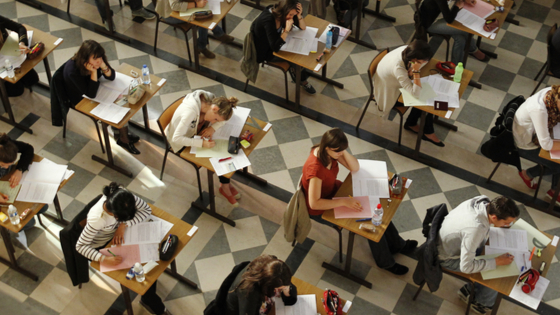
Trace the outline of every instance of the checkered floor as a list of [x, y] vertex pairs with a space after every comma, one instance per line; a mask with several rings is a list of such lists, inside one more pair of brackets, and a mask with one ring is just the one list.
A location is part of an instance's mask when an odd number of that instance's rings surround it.
[[[177, 68], [175, 55], [186, 59], [183, 39], [172, 40], [176, 35], [172, 28], [163, 28], [157, 57], [139, 41], [134, 40], [131, 47], [94, 33], [90, 22], [101, 23], [92, 2], [74, 1], [71, 11], [73, 24], [68, 21], [65, 2], [44, 1], [54, 8], [48, 14], [10, 0], [0, 0], [0, 11], [3, 15], [40, 28], [64, 39], [64, 43], [49, 58], [52, 71], [73, 55], [83, 40], [94, 39], [102, 43], [113, 66], [124, 62], [134, 65], [148, 64], [155, 74], [167, 79], [167, 83], [148, 105], [152, 126], [164, 107], [190, 91], [201, 88], [219, 95], [233, 95], [239, 98], [242, 106], [251, 108], [253, 116], [273, 123], [273, 128], [250, 157], [253, 173], [269, 180], [270, 185], [263, 188], [239, 178], [233, 178], [243, 195], [238, 209], [232, 209], [224, 198], [217, 197], [218, 211], [237, 222], [236, 228], [232, 228], [188, 206], [198, 195], [192, 167], [180, 160], [170, 156], [163, 181], [159, 180], [163, 151], [161, 142], [140, 130], [135, 130], [143, 139], [138, 146], [142, 155], [132, 156], [114, 145], [117, 163], [129, 167], [135, 178], [127, 178], [91, 160], [91, 154], [101, 154], [94, 127], [90, 120], [72, 111], [69, 118], [69, 131], [66, 139], [62, 138], [60, 128], [51, 126], [48, 92], [40, 88], [11, 100], [18, 121], [24, 119], [36, 132], [31, 136], [0, 122], [0, 132], [7, 132], [14, 138], [31, 143], [38, 154], [66, 165], [76, 172], [75, 178], [59, 194], [65, 217], [72, 218], [111, 181], [117, 181], [155, 205], [200, 228], [199, 233], [178, 258], [178, 270], [201, 286], [198, 292], [165, 275], [160, 278], [158, 291], [173, 314], [200, 314], [211, 299], [232, 265], [265, 253], [275, 254], [289, 264], [296, 276], [317, 286], [333, 288], [354, 302], [351, 314], [462, 314], [465, 307], [455, 294], [461, 283], [446, 276], [439, 291], [433, 293], [423, 292], [417, 302], [410, 300], [416, 288], [412, 281], [412, 272], [399, 278], [377, 268], [364, 238], [356, 238], [353, 272], [373, 283], [371, 291], [320, 267], [323, 261], [338, 262], [337, 236], [329, 227], [314, 225], [307, 241], [293, 248], [283, 238], [282, 215], [312, 144], [331, 126], [342, 126], [348, 131], [351, 151], [356, 157], [387, 161], [389, 170], [400, 173], [414, 181], [394, 220], [403, 237], [422, 241], [421, 222], [427, 208], [442, 202], [453, 208], [464, 200], [480, 194], [492, 197], [504, 192], [499, 187], [486, 184], [476, 175], [474, 163], [484, 172], [493, 164], [475, 154], [486, 134], [498, 108], [516, 93], [528, 94], [534, 85], [530, 79], [544, 61], [544, 35], [552, 22], [558, 19], [560, 6], [552, 1], [518, 2], [520, 27], [506, 24], [503, 38], [498, 35], [496, 51], [502, 56], [486, 65], [471, 59], [469, 63], [484, 86], [482, 91], [469, 89], [465, 95], [466, 102], [454, 121], [463, 133], [437, 133], [449, 144], [468, 132], [473, 135], [456, 145], [471, 154], [453, 155], [455, 168], [443, 163], [439, 169], [427, 167], [393, 152], [390, 142], [395, 140], [395, 123], [378, 121], [380, 127], [366, 130], [373, 133], [358, 134], [345, 123], [354, 122], [368, 92], [365, 68], [376, 52], [348, 42], [329, 68], [330, 75], [348, 85], [345, 91], [315, 83], [319, 96], [303, 96], [303, 105], [320, 112], [319, 123], [273, 105], [275, 98], [266, 87], [279, 83], [266, 77], [256, 89], [250, 86], [248, 95], [238, 90], [244, 79], [240, 77], [236, 61], [241, 59], [241, 51], [211, 41], [210, 46], [219, 56], [213, 61], [201, 59], [203, 66], [222, 72], [218, 82]], [[119, 286], [102, 274], [91, 272], [91, 281], [80, 290], [71, 286], [56, 237], [61, 227], [49, 223], [47, 231], [38, 227], [27, 232], [28, 250], [17, 248], [19, 262], [39, 275], [39, 282], [33, 282], [0, 264], [0, 300], [6, 312], [18, 314], [104, 314], [111, 307], [124, 310]], [[409, 17], [413, 14], [407, 2], [393, 0], [383, 3], [386, 13], [397, 17], [397, 23], [392, 24], [366, 16], [367, 31], [364, 40], [373, 40], [378, 47], [396, 47], [406, 42], [411, 33]], [[134, 39], [153, 31], [154, 22], [132, 23], [129, 7], [113, 7], [118, 30]], [[556, 257], [547, 276], [552, 282], [538, 313], [549, 314], [560, 308], [560, 265]], [[228, 30], [238, 38], [242, 38], [258, 11], [238, 4], [228, 17]], [[540, 229], [560, 236], [560, 220], [520, 204], [523, 218]], [[508, 179], [511, 168], [501, 167], [497, 180], [512, 186], [506, 194], [520, 201], [528, 193]], [[509, 301], [503, 301], [499, 314], [531, 313]], [[445, 161], [452, 145], [439, 152], [425, 145], [422, 149]], [[398, 254], [397, 261], [414, 269], [416, 260]], [[135, 314], [147, 314], [135, 298], [134, 303]], [[45, 82], [46, 76], [41, 65], [36, 68]], [[412, 143], [413, 137], [405, 134], [404, 144]], [[511, 73], [509, 83], [497, 84], [507, 79], [506, 70]], [[6, 257], [5, 249], [0, 247], [0, 255]], [[270, 77], [280, 76], [270, 70]], [[314, 107], [320, 101], [323, 109]], [[351, 114], [342, 113], [354, 108]], [[486, 126], [480, 122], [488, 118]]]

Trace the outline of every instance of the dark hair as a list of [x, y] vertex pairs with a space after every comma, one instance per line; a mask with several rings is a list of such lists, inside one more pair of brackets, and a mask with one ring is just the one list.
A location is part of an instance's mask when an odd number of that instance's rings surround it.
[[241, 281], [237, 288], [247, 291], [247, 296], [258, 284], [260, 291], [261, 298], [263, 301], [265, 297], [273, 297], [275, 294], [275, 288], [292, 284], [291, 283], [292, 273], [288, 265], [284, 262], [280, 260], [275, 256], [271, 255], [261, 255], [255, 259], [248, 265], [245, 273], [243, 273]]
[[402, 54], [402, 58], [407, 68], [409, 63], [412, 59], [425, 60], [430, 60], [432, 56], [432, 53], [429, 45], [426, 41], [422, 40], [415, 40], [409, 44]]
[[90, 72], [86, 69], [85, 65], [89, 60], [90, 56], [93, 56], [94, 59], [101, 57], [106, 65], [109, 65], [105, 52], [104, 48], [100, 44], [93, 40], [87, 40], [83, 42], [78, 51], [71, 59], [75, 61], [76, 66], [80, 71], [81, 75], [88, 75]]
[[111, 182], [108, 186], [103, 187], [103, 193], [107, 198], [105, 205], [108, 211], [112, 213], [118, 221], [127, 221], [132, 219], [135, 215], [137, 210], [135, 203], [135, 198], [133, 194], [115, 182]]
[[297, 0], [280, 0], [279, 2], [274, 5], [271, 11], [275, 19], [280, 21], [282, 27], [285, 27], [286, 19], [287, 16], [291, 10], [297, 10], [297, 4], [300, 2]]
[[488, 215], [496, 215], [498, 220], [505, 220], [511, 217], [515, 218], [519, 217], [520, 213], [519, 209], [513, 200], [504, 196], [500, 196], [493, 199], [487, 206], [487, 211]]
[[331, 159], [326, 151], [326, 148], [335, 149], [336, 152], [340, 152], [348, 148], [348, 140], [346, 136], [343, 131], [339, 128], [333, 128], [324, 133], [319, 144], [312, 147], [312, 150], [319, 147], [317, 154], [318, 159], [320, 160], [323, 166], [327, 167], [329, 164]]
[[18, 149], [14, 142], [12, 141], [6, 133], [2, 133], [1, 135], [0, 133], [0, 162], [5, 163], [14, 163], [17, 158]]
[[217, 97], [212, 100], [211, 103], [219, 108], [218, 113], [218, 115], [222, 117], [226, 120], [228, 120], [232, 117], [233, 113], [233, 108], [237, 107], [238, 100], [237, 98], [232, 96], [228, 98], [224, 96], [220, 96], [222, 97]]

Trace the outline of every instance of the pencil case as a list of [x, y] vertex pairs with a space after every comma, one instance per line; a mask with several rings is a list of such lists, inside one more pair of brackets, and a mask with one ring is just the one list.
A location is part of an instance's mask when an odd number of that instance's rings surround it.
[[42, 53], [44, 49], [44, 43], [40, 42], [37, 42], [30, 50], [27, 54], [27, 58], [31, 60], [32, 59], [33, 59]]
[[165, 261], [169, 261], [173, 256], [176, 250], [178, 243], [178, 238], [176, 235], [170, 234], [169, 235], [165, 240], [161, 242], [159, 250], [159, 254], [160, 260]]
[[499, 23], [497, 19], [493, 18], [495, 19], [492, 19], [486, 20], [485, 24], [483, 28], [484, 30], [488, 32], [492, 32], [493, 31], [499, 27]]
[[193, 14], [196, 21], [197, 20], [204, 20], [213, 17], [213, 14], [211, 10], [205, 10], [203, 11], [198, 11]]

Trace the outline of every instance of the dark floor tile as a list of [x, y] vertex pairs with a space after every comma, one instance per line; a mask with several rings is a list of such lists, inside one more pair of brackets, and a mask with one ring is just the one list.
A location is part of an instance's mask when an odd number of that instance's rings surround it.
[[414, 230], [422, 227], [422, 220], [425, 218], [420, 218], [414, 207], [414, 206], [410, 200], [402, 202], [399, 206], [394, 216], [392, 221], [400, 233], [404, 232]]
[[526, 56], [532, 46], [533, 40], [513, 32], [506, 32], [503, 37], [498, 46], [499, 47], [507, 50], [521, 55]]
[[249, 157], [250, 162], [251, 160], [253, 174], [258, 175], [279, 171], [287, 169], [281, 153], [278, 146], [271, 147], [259, 149], [254, 150]]
[[[164, 301], [169, 301], [180, 298], [201, 293], [200, 289], [195, 289], [188, 285], [179, 281], [177, 283], [167, 296]], [[199, 283], [198, 272], [197, 274], [196, 268], [194, 262], [186, 271], [183, 276], [195, 283]]]
[[460, 114], [458, 116], [456, 120], [470, 126], [486, 132], [491, 124], [494, 122], [495, 111], [489, 109], [467, 101], [461, 110]]
[[544, 24], [542, 24], [540, 29], [537, 35], [535, 40], [543, 43], [547, 43], [547, 38], [548, 34], [549, 30], [550, 32], [551, 26]]
[[217, 294], [218, 290], [211, 290], [213, 291], [209, 291], [203, 292], [203, 295], [205, 303], [206, 306], [215, 299]]
[[557, 284], [560, 283], [560, 263], [557, 262], [551, 265], [546, 276], [547, 279], [551, 281], [543, 297], [543, 302], [554, 300], [560, 298], [560, 286]]
[[226, 95], [225, 91], [222, 85], [223, 84], [216, 84], [218, 85], [207, 86], [201, 89], [202, 90], [209, 92], [213, 94], [217, 97], [223, 96], [227, 96], [228, 97], [233, 95]]
[[299, 181], [302, 175], [302, 171], [303, 167], [299, 167], [291, 169], [288, 170], [293, 183], [296, 190], [299, 184]]
[[[44, 315], [58, 315], [59, 313], [47, 306], [46, 306], [40, 302], [39, 302], [31, 297], [28, 297], [25, 301], [24, 303], [31, 306], [31, 307], [39, 312]], [[24, 314], [29, 314], [27, 313], [21, 313]]]
[[10, 268], [0, 276], [0, 280], [10, 286], [27, 295], [30, 295], [39, 285], [52, 270], [54, 267], [42, 260], [26, 252], [24, 252], [17, 260], [18, 265], [38, 276], [38, 281], [34, 281], [27, 277]]
[[[326, 270], [321, 278], [324, 282], [330, 283], [352, 294], [356, 294], [360, 288], [361, 285], [343, 276], [329, 270]], [[353, 258], [351, 268], [351, 274], [361, 279], [365, 279], [372, 267], [358, 260], [354, 259]], [[343, 263], [340, 263], [339, 258], [338, 252], [329, 263], [337, 268], [344, 269], [346, 255], [343, 255]]]
[[[139, 56], [126, 58], [121, 57], [119, 60], [120, 64], [125, 63], [135, 67], [139, 69], [143, 69], [143, 65], [146, 65], [151, 73], [155, 73], [156, 69], [155, 70], [151, 63], [150, 56], [148, 55], [143, 55]], [[169, 84], [169, 80], [168, 80], [164, 86], [168, 85]], [[159, 82], [152, 82], [152, 84], [156, 84]], [[139, 73], [140, 77], [143, 74]]]
[[311, 248], [315, 242], [307, 237], [306, 240], [301, 244], [297, 243], [293, 248], [292, 252], [289, 255], [285, 262], [290, 268], [292, 274], [295, 274]]
[[321, 94], [334, 99], [337, 100], [339, 100], [338, 95], [335, 90], [335, 86], [329, 84], [325, 86], [321, 92]]
[[505, 70], [495, 67], [491, 65], [487, 65], [481, 76], [478, 82], [484, 85], [488, 85], [492, 87], [496, 88], [502, 91], [508, 91], [515, 77], [515, 74]]
[[381, 161], [385, 161], [387, 165], [387, 170], [391, 172], [395, 173], [396, 171], [388, 155], [386, 150], [378, 150], [376, 151], [368, 152], [354, 155], [358, 159], [372, 160]]
[[517, 15], [533, 20], [540, 23], [543, 23], [548, 15], [550, 9], [544, 6], [535, 3], [530, 1], [523, 1], [517, 10]]
[[73, 199], [69, 205], [65, 207], [63, 211], [63, 215], [66, 220], [70, 221], [85, 208], [85, 204], [75, 199]]
[[94, 179], [96, 175], [72, 163], [68, 163], [68, 169], [74, 171], [74, 175], [70, 181], [60, 191], [74, 198]]
[[[518, 72], [519, 75], [522, 75], [529, 78], [534, 80], [536, 75], [542, 68], [544, 64], [545, 63], [526, 57], [528, 58], [525, 58]], [[542, 78], [542, 72], [545, 70], [542, 70], [540, 75], [538, 79]]]
[[[363, 109], [361, 108], [363, 108], [369, 99], [369, 95], [367, 96], [350, 99], [344, 100], [343, 102], [357, 108], [361, 109], [360, 112], [360, 116]], [[372, 104], [370, 101], [370, 105]]]
[[352, 301], [352, 305], [349, 313], [353, 315], [373, 315], [371, 314], [380, 315], [389, 315], [392, 313], [384, 309], [361, 298], [356, 296]]
[[263, 246], [259, 246], [247, 249], [234, 252], [232, 254], [234, 261], [235, 265], [237, 265], [241, 263], [241, 262], [250, 261], [254, 260], [256, 258], [262, 254], [267, 246], [268, 245], [261, 245]]
[[409, 24], [407, 24], [399, 25], [395, 26], [395, 28], [404, 43], [408, 43], [411, 38], [415, 32], [415, 27], [413, 23]]
[[253, 100], [255, 101], [250, 101], [238, 104], [238, 106], [247, 108], [251, 109], [250, 116], [263, 121], [269, 121], [269, 119], [267, 115], [261, 100]]
[[404, 177], [413, 179], [413, 182], [408, 190], [408, 194], [411, 199], [432, 195], [433, 194], [443, 192], [436, 180], [433, 174], [430, 169], [427, 167], [420, 169], [414, 170], [401, 173], [400, 175]]
[[480, 193], [476, 187], [477, 186], [471, 185], [473, 186], [469, 186], [462, 188], [458, 189], [444, 192], [444, 196], [445, 195], [451, 207], [449, 210], [456, 208], [460, 204], [465, 201], [480, 195]]
[[272, 121], [274, 133], [278, 144], [282, 144], [286, 143], [305, 139], [310, 138], [306, 128], [301, 116], [294, 116], [296, 117], [285, 118]]
[[235, 207], [228, 216], [229, 219], [233, 220], [237, 220], [250, 217], [257, 216], [251, 212], [244, 209], [240, 207]]
[[[18, 18], [18, 23], [25, 24], [29, 25], [40, 30], [44, 32], [50, 32], [50, 28], [48, 14], [42, 14], [26, 17]], [[77, 27], [70, 29], [69, 28], [66, 34], [70, 34], [74, 35], [76, 31], [81, 34], [80, 28]], [[50, 33], [54, 36], [63, 37], [56, 33], [59, 31], [54, 31]], [[66, 46], [66, 48], [76, 46], [75, 44], [71, 46]], [[81, 45], [81, 42], [76, 45], [78, 46]], [[57, 48], [57, 49], [62, 48], [62, 45]], [[64, 41], [67, 40], [64, 36]], [[73, 29], [75, 31], [69, 31]], [[34, 40], [31, 41], [35, 42]]]
[[[83, 42], [85, 38], [82, 38], [82, 33], [80, 28], [76, 27], [76, 28], [65, 29], [63, 30], [51, 31], [51, 35], [61, 38], [63, 38], [63, 41], [57, 49], [62, 49], [75, 48], [76, 52]], [[107, 59], [110, 60], [116, 60], [114, 59]], [[113, 45], [115, 43], [110, 43]], [[116, 66], [118, 65], [113, 65]]]
[[77, 153], [81, 151], [84, 147], [84, 146], [91, 140], [70, 130], [66, 130], [66, 138], [62, 138], [62, 129], [59, 134], [54, 137], [54, 138], [42, 149], [49, 152], [68, 161], [70, 161]]
[[162, 95], [182, 91], [186, 90], [190, 90], [190, 86], [189, 83], [188, 78], [184, 70], [178, 70], [165, 73], [158, 73], [159, 77], [167, 79], [166, 84], [161, 88], [159, 92]]
[[195, 260], [200, 260], [206, 258], [213, 257], [219, 255], [230, 253], [231, 251], [224, 227], [225, 226], [221, 225], [212, 237], [204, 248], [199, 254]]
[[261, 222], [261, 224], [268, 243], [277, 232], [280, 227], [280, 225], [274, 222], [268, 220], [262, 217], [259, 217]]
[[399, 315], [407, 315], [411, 314], [420, 315], [433, 315], [437, 314], [443, 301], [444, 300], [431, 293], [422, 290], [416, 301], [413, 301], [412, 298], [416, 292], [418, 288], [416, 285], [407, 284], [396, 305], [394, 309], [393, 308], [393, 313]]
[[337, 79], [342, 78], [359, 74], [352, 60], [352, 58], [346, 58], [346, 59], [339, 68], [332, 78], [333, 79]]
[[16, 21], [20, 21], [17, 18], [17, 14], [16, 3], [15, 1], [13, 2], [0, 3], [0, 12], [2, 12], [2, 16]]
[[225, 44], [221, 43], [223, 44], [218, 45], [213, 51], [215, 53], [221, 55], [230, 59], [236, 62], [240, 62], [243, 58], [243, 52], [242, 48], [236, 47], [231, 45]]

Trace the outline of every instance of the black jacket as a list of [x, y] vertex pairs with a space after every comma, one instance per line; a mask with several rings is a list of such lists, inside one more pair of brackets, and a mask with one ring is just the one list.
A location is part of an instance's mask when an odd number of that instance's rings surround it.
[[7, 30], [10, 30], [18, 33], [19, 38], [18, 36], [19, 41], [27, 46], [29, 45], [28, 40], [26, 28], [21, 24], [11, 20], [2, 16], [0, 16], [0, 32], [4, 40], [4, 41], [1, 42], [5, 42], [6, 38], [8, 37], [8, 33]]
[[426, 242], [416, 249], [416, 255], [418, 259], [418, 263], [413, 275], [414, 282], [419, 286], [426, 281], [431, 292], [436, 291], [439, 287], [442, 277], [442, 272], [438, 257], [437, 245], [439, 230], [444, 219], [448, 212], [446, 204], [441, 204], [428, 209], [423, 222], [423, 228], [422, 233], [427, 238]]
[[229, 289], [240, 272], [245, 269], [250, 262], [246, 261], [234, 266], [231, 273], [228, 275], [220, 287], [216, 295], [216, 298], [208, 304], [203, 313], [205, 315], [220, 315], [225, 314], [226, 310], [226, 302]]
[[52, 126], [62, 126], [70, 107], [74, 107], [71, 103], [68, 96], [65, 85], [64, 78], [63, 74], [66, 63], [60, 67], [56, 70], [52, 78], [50, 93], [51, 91], [51, 110]]
[[[76, 65], [74, 60], [70, 59], [65, 64], [64, 70], [63, 70], [65, 86], [67, 95], [73, 107], [76, 105], [83, 99], [83, 94], [91, 98], [95, 98], [100, 84], [99, 80], [97, 81], [92, 81], [89, 75], [85, 75], [81, 74], [79, 69]], [[108, 67], [112, 69], [111, 76], [105, 76], [101, 70], [101, 68], [97, 69], [97, 75], [98, 79], [102, 77], [110, 81], [114, 80], [116, 76], [115, 71], [107, 64]]]
[[84, 283], [89, 282], [88, 259], [76, 251], [76, 244], [82, 232], [83, 228], [80, 224], [83, 220], [87, 220], [87, 216], [90, 210], [100, 199], [102, 195], [99, 195], [93, 200], [85, 206], [85, 207], [64, 229], [60, 231], [60, 240], [62, 249], [64, 256], [67, 271], [71, 279], [74, 286]]

